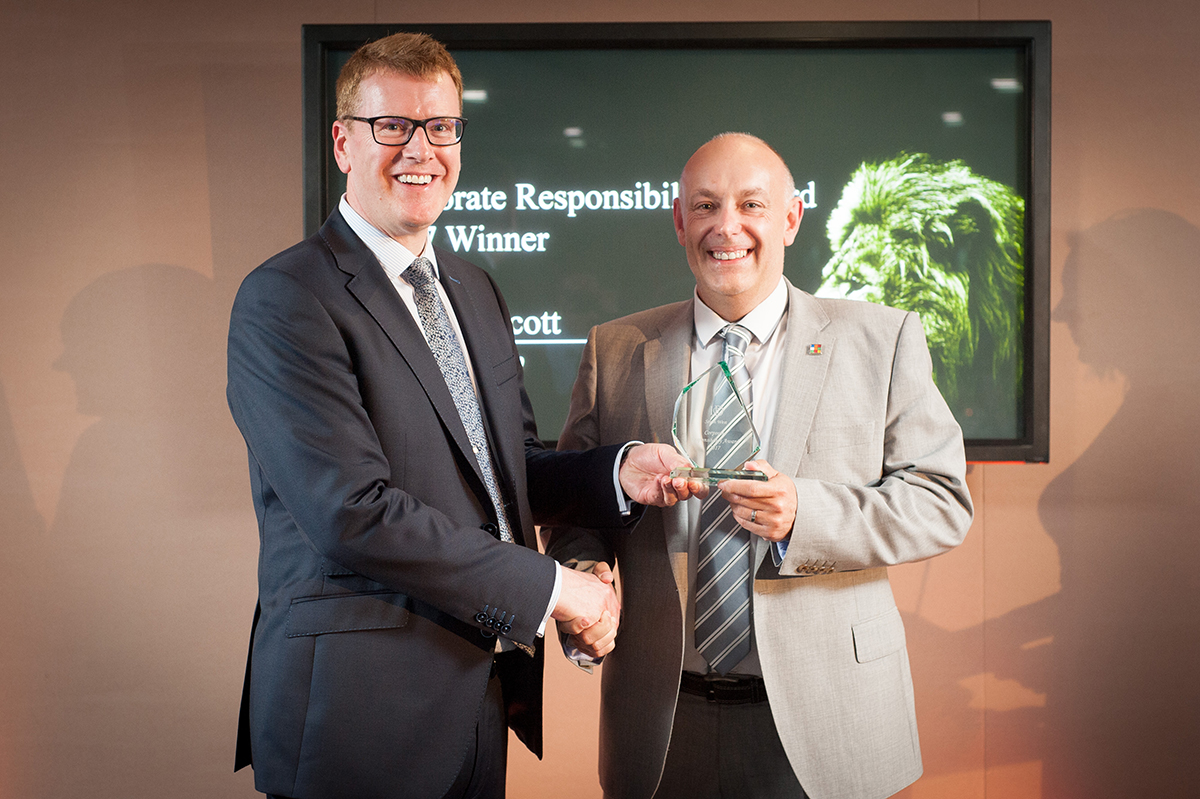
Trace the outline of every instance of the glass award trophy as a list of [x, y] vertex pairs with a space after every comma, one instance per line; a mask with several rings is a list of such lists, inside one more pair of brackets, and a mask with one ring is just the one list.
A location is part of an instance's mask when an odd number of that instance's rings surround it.
[[721, 361], [683, 388], [675, 404], [672, 431], [674, 446], [693, 465], [672, 469], [670, 476], [711, 484], [730, 479], [768, 480], [765, 472], [742, 469], [743, 465], [760, 451], [760, 439], [753, 425], [750, 412], [743, 401], [725, 361]]

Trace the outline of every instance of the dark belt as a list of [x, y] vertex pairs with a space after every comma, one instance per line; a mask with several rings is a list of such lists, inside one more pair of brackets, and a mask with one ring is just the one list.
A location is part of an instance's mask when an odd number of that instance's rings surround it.
[[708, 701], [721, 704], [747, 704], [767, 701], [767, 695], [763, 678], [753, 676], [740, 676], [722, 677], [713, 675], [707, 676], [685, 671], [681, 673], [680, 693], [703, 697]]

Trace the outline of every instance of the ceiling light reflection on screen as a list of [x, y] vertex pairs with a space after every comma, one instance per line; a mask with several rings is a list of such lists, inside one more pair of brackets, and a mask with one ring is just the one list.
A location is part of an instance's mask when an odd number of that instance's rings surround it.
[[1021, 92], [1023, 87], [1018, 79], [1012, 78], [995, 78], [991, 80], [991, 85], [994, 90], [1005, 93], [1017, 93]]

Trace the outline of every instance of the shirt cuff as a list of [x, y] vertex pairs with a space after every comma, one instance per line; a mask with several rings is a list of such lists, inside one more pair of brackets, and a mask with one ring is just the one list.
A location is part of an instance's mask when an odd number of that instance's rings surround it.
[[592, 671], [592, 667], [601, 663], [604, 658], [594, 658], [584, 653], [569, 643], [569, 639], [564, 638], [562, 642], [562, 646], [565, 656], [578, 666], [590, 673]]
[[614, 464], [613, 475], [613, 479], [615, 491], [618, 503], [618, 509], [623, 516], [629, 516], [633, 511], [634, 502], [627, 497], [620, 483], [619, 471], [628, 450], [634, 446], [643, 444], [644, 442], [635, 440], [627, 443], [618, 451]]
[[774, 565], [777, 567], [781, 566], [787, 551], [790, 540], [790, 536], [780, 541], [773, 542], [770, 549]]

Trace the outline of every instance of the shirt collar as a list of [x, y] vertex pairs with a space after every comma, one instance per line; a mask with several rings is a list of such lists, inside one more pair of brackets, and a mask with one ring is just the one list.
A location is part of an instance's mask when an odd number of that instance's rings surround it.
[[[391, 280], [404, 279], [400, 276], [417, 257], [401, 244], [388, 236], [365, 219], [352, 208], [343, 194], [339, 204], [339, 211], [353, 231], [375, 255]], [[428, 239], [422, 255], [431, 262], [435, 280], [440, 279], [438, 263], [432, 246], [428, 246]]]
[[[751, 332], [755, 340], [761, 345], [766, 343], [774, 333], [783, 317], [788, 305], [787, 282], [781, 277], [773, 292], [750, 312], [736, 322]], [[694, 290], [694, 324], [697, 337], [702, 346], [706, 347], [719, 337], [720, 332], [730, 323], [705, 305]]]

